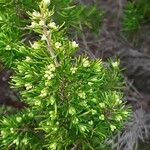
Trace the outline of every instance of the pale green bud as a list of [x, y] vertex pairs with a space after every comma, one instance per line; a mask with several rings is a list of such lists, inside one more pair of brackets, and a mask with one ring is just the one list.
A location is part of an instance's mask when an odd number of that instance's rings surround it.
[[56, 41], [55, 46], [58, 50], [62, 45], [61, 43], [57, 42]]
[[73, 68], [70, 68], [71, 73], [74, 74], [76, 72], [77, 68], [75, 67], [71, 67]]
[[50, 144], [50, 150], [56, 150], [57, 148], [57, 143], [54, 143]]
[[117, 121], [121, 121], [123, 119], [122, 116], [118, 115], [115, 117]]
[[105, 120], [105, 116], [103, 114], [99, 116], [100, 121], [101, 120]]
[[19, 122], [23, 121], [22, 120], [22, 118], [20, 117], [16, 117], [16, 121]]
[[117, 62], [112, 62], [112, 66], [115, 68], [119, 66], [119, 62], [115, 61]]
[[105, 103], [99, 103], [99, 105], [101, 108], [105, 108], [106, 107]]
[[68, 113], [72, 115], [76, 114], [76, 111], [74, 107], [70, 107], [68, 112], [70, 112]]
[[86, 93], [82, 91], [81, 90], [78, 94], [79, 97], [85, 99], [86, 97]]
[[113, 132], [116, 128], [116, 126], [112, 125], [110, 125], [111, 132], [112, 130]]
[[7, 50], [11, 50], [11, 47], [12, 46], [8, 45], [4, 48]]
[[79, 119], [75, 117], [72, 121], [74, 124], [78, 124], [79, 123]]

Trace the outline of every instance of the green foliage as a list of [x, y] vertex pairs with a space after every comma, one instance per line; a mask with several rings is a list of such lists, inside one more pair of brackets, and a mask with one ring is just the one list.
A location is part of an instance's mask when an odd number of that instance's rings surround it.
[[[25, 43], [29, 43], [29, 41], [32, 41], [38, 38], [31, 32], [27, 36], [26, 32], [27, 32], [24, 27], [30, 23], [29, 17], [26, 13], [27, 11], [31, 11], [32, 9], [37, 10], [39, 1], [33, 0], [24, 0], [20, 1], [16, 0], [9, 1], [11, 0], [1, 0], [0, 5], [1, 10], [0, 11], [0, 26], [1, 30], [0, 35], [0, 60], [9, 68], [15, 65], [14, 63], [16, 59], [20, 60], [23, 56], [18, 53], [19, 45], [25, 45], [19, 41], [23, 41]], [[73, 0], [53, 0], [51, 5], [50, 7], [51, 9], [55, 7], [55, 9], [56, 13], [54, 14], [53, 19], [59, 24], [61, 24], [65, 22], [65, 28], [67, 31], [71, 28], [75, 28], [79, 30], [80, 30], [80, 25], [86, 26], [92, 30], [92, 31], [96, 31], [96, 30], [100, 24], [100, 20], [102, 20], [102, 12], [95, 6], [83, 6], [75, 5]], [[96, 19], [93, 20], [93, 16], [97, 16]]]
[[79, 45], [74, 41], [70, 41], [65, 35], [65, 31], [63, 25], [60, 26], [55, 24], [53, 17], [54, 13], [53, 9], [48, 10], [49, 0], [43, 0], [40, 4], [40, 12], [36, 11], [29, 13], [32, 23], [27, 27], [37, 33], [41, 39], [31, 44], [31, 47], [26, 47], [18, 45], [17, 53], [22, 56], [22, 59], [15, 61], [15, 74], [12, 79], [12, 87], [20, 90], [22, 101], [26, 103], [28, 107], [15, 115], [7, 116], [3, 117], [0, 122], [1, 133], [0, 134], [0, 148], [3, 150], [8, 149], [23, 149], [42, 150], [46, 149], [53, 150], [73, 149], [82, 150], [97, 150], [102, 149], [102, 146], [105, 139], [112, 135], [113, 131], [120, 129], [128, 116], [129, 110], [121, 100], [122, 96], [121, 90], [122, 86], [122, 79], [118, 65], [118, 62], [110, 62], [110, 66], [105, 66], [99, 59], [91, 60], [86, 56], [73, 57]]
[[150, 16], [149, 18], [150, 10], [150, 2], [149, 0], [145, 0], [141, 1], [142, 0], [135, 0], [137, 1], [129, 2], [128, 3], [124, 11], [123, 24], [123, 30], [126, 31], [136, 31], [140, 29], [141, 25], [142, 25], [146, 24], [150, 22]]

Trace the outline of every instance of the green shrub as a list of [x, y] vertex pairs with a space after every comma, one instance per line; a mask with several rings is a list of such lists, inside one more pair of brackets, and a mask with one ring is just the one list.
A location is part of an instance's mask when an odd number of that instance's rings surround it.
[[123, 25], [123, 30], [127, 32], [134, 32], [132, 31], [137, 32], [141, 27], [141, 26], [146, 24], [150, 22], [150, 16], [149, 18], [150, 10], [150, 1], [148, 0], [142, 0], [144, 1], [138, 0], [134, 0], [136, 1], [128, 2], [124, 10]]
[[31, 44], [31, 47], [19, 45], [17, 50], [20, 55], [23, 56], [20, 60], [15, 60], [15, 74], [12, 78], [12, 87], [20, 90], [21, 100], [27, 104], [26, 108], [14, 115], [2, 117], [0, 121], [0, 127], [1, 131], [0, 136], [0, 149], [23, 149], [41, 150], [39, 149], [62, 150], [78, 149], [85, 150], [87, 149], [96, 150], [102, 149], [104, 140], [112, 135], [114, 131], [120, 129], [128, 116], [129, 110], [121, 100], [122, 96], [121, 90], [123, 85], [122, 79], [118, 65], [118, 62], [110, 62], [110, 66], [105, 66], [99, 59], [91, 60], [86, 56], [73, 57], [79, 45], [74, 41], [70, 41], [65, 35], [64, 25], [56, 25], [53, 18], [55, 8], [49, 11], [48, 6], [50, 5], [48, 0], [44, 0], [39, 4], [40, 11], [34, 11], [33, 13], [29, 13], [31, 21], [31, 25], [27, 27], [37, 33], [41, 39]]

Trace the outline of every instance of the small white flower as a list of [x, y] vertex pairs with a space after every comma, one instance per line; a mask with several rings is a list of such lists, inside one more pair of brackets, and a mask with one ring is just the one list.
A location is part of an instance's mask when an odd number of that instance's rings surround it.
[[40, 26], [44, 26], [45, 24], [46, 23], [42, 20], [40, 20], [39, 23]]
[[41, 17], [41, 14], [39, 12], [35, 11], [31, 14], [35, 17]]
[[43, 1], [45, 5], [49, 5], [50, 4], [50, 0], [43, 0]]
[[50, 22], [48, 25], [49, 28], [53, 29], [57, 29], [57, 27], [55, 23], [56, 22]]
[[56, 48], [60, 48], [62, 44], [58, 42], [56, 42], [55, 45]]
[[41, 40], [43, 41], [47, 40], [47, 37], [44, 35], [42, 35]]
[[78, 44], [77, 44], [74, 40], [72, 43], [72, 47], [75, 48], [76, 48], [80, 45]]

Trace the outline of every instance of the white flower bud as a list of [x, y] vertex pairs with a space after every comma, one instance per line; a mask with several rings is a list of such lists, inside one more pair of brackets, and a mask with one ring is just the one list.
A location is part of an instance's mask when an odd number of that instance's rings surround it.
[[46, 23], [42, 20], [40, 20], [39, 23], [40, 26], [44, 26], [45, 24]]
[[45, 5], [49, 5], [50, 4], [50, 0], [43, 0], [43, 1]]
[[28, 90], [32, 89], [33, 86], [29, 83], [27, 83], [25, 84], [26, 90]]
[[117, 62], [112, 62], [112, 66], [115, 68], [119, 66], [119, 62], [115, 61]]
[[41, 14], [39, 12], [35, 11], [31, 14], [35, 17], [41, 17]]
[[57, 27], [55, 23], [56, 22], [50, 22], [48, 25], [49, 28], [53, 29], [57, 29]]
[[84, 58], [82, 61], [83, 61], [83, 67], [88, 67], [90, 64], [89, 60], [88, 60]]
[[80, 45], [78, 44], [77, 44], [74, 40], [72, 43], [72, 47], [75, 48], [76, 48]]

